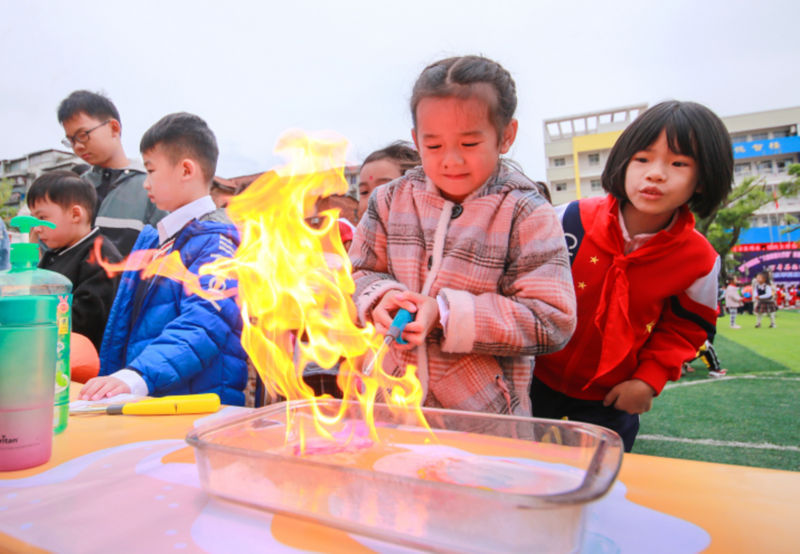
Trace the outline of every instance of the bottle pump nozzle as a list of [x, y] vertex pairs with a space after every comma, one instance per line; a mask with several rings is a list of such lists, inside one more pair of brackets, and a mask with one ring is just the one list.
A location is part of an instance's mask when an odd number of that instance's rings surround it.
[[[34, 267], [38, 264], [39, 256], [39, 245], [34, 243], [15, 243], [11, 245], [10, 260], [12, 268]], [[17, 227], [21, 233], [28, 233], [32, 227], [39, 226], [44, 226], [53, 229], [57, 227], [54, 223], [38, 219], [31, 216], [24, 215], [12, 218], [10, 222], [10, 226]]]

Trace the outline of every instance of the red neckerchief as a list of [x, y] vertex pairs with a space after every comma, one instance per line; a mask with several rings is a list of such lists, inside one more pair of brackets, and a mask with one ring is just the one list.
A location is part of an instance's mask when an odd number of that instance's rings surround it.
[[612, 256], [613, 262], [606, 274], [595, 314], [594, 323], [602, 335], [602, 349], [597, 371], [594, 378], [586, 386], [613, 370], [626, 358], [634, 344], [635, 336], [629, 317], [630, 286], [626, 270], [630, 265], [643, 264], [658, 258], [669, 255], [680, 246], [683, 240], [674, 240], [694, 226], [694, 218], [686, 205], [682, 206], [674, 225], [668, 230], [660, 231], [642, 246], [628, 255], [624, 254], [624, 241], [618, 219], [619, 209], [617, 199], [608, 196], [607, 206], [599, 209], [589, 231], [589, 235], [598, 248]]

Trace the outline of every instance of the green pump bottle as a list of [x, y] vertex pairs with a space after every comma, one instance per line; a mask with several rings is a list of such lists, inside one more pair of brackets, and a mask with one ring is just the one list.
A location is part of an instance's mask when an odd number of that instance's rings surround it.
[[[56, 324], [57, 342], [54, 366], [54, 396], [53, 429], [56, 434], [61, 432], [66, 428], [68, 415], [70, 372], [70, 354], [72, 283], [68, 278], [56, 272], [37, 268], [39, 257], [39, 245], [30, 243], [12, 244], [10, 257], [11, 269], [0, 273], [0, 303], [21, 297], [28, 298], [35, 297], [44, 301], [43, 297], [49, 297], [51, 302], [55, 302], [53, 320]], [[11, 225], [19, 228], [20, 232], [27, 233], [33, 226], [44, 226], [55, 228], [55, 224], [27, 216], [17, 216], [11, 220]], [[20, 344], [13, 347], [19, 350], [27, 351], [27, 356], [34, 356], [35, 352]], [[22, 321], [25, 317], [24, 310], [18, 314]], [[6, 356], [6, 351], [0, 351], [0, 356]]]

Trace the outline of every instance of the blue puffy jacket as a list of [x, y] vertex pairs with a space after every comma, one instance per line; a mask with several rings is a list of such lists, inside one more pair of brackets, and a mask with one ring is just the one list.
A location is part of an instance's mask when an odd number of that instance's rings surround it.
[[[241, 345], [242, 320], [240, 311], [233, 298], [211, 302], [185, 292], [182, 284], [163, 277], [153, 277], [150, 283], [142, 282], [138, 271], [125, 271], [122, 276], [106, 327], [100, 353], [100, 375], [108, 375], [122, 368], [137, 370], [145, 381], [151, 396], [213, 392], [217, 393], [225, 404], [244, 405], [244, 390], [247, 380], [247, 357]], [[193, 220], [179, 233], [169, 251], [178, 250], [185, 266], [196, 275], [202, 265], [220, 257], [231, 257], [239, 242], [237, 230], [218, 211], [198, 220]], [[158, 248], [158, 233], [154, 227], [146, 225], [133, 247], [133, 251]], [[204, 288], [208, 287], [211, 276], [202, 276], [200, 281]], [[225, 281], [226, 288], [236, 287], [235, 281]], [[140, 283], [145, 288], [136, 293]]]

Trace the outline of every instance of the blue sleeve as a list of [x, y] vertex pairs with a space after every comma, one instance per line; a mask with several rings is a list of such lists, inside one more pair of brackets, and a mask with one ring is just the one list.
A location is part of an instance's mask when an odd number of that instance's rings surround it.
[[[222, 300], [208, 301], [195, 294], [187, 294], [180, 283], [171, 283], [175, 288], [178, 305], [178, 316], [166, 323], [162, 331], [127, 366], [141, 373], [151, 394], [157, 394], [164, 389], [172, 388], [178, 383], [187, 383], [215, 364], [223, 363], [221, 353], [228, 341], [237, 340], [237, 330], [241, 329], [241, 314], [233, 297]], [[183, 259], [190, 273], [197, 275], [201, 266], [218, 258], [229, 256], [229, 238], [216, 234], [205, 235], [191, 245], [191, 252]], [[208, 290], [213, 277], [206, 274], [200, 278], [202, 288]], [[224, 281], [224, 290], [231, 290], [237, 286], [235, 280]], [[214, 289], [220, 289], [220, 283], [214, 283]]]

